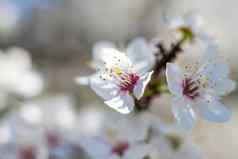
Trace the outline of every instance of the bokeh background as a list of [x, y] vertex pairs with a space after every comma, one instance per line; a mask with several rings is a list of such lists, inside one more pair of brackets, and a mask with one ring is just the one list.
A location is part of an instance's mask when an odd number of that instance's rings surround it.
[[[103, 103], [89, 88], [76, 85], [73, 78], [90, 74], [92, 71], [88, 65], [91, 55], [91, 49], [94, 43], [101, 40], [109, 40], [121, 46], [123, 46], [136, 36], [143, 36], [149, 39], [163, 36], [163, 15], [175, 16], [179, 16], [194, 10], [200, 14], [204, 19], [206, 26], [206, 30], [214, 35], [219, 44], [221, 54], [228, 59], [232, 69], [231, 77], [237, 81], [238, 77], [238, 56], [237, 51], [238, 31], [237, 33], [238, 24], [237, 19], [238, 13], [236, 0], [165, 0], [58, 0], [0, 0], [0, 47], [2, 50], [14, 46], [18, 46], [27, 50], [31, 53], [34, 66], [42, 73], [45, 82], [44, 95], [51, 95], [66, 94], [70, 96], [75, 100], [75, 104], [79, 111], [87, 109], [103, 109], [110, 111]], [[199, 120], [197, 127], [192, 132], [194, 142], [200, 146], [203, 153], [210, 159], [238, 159], [238, 98], [238, 91], [234, 91], [229, 97], [225, 98], [227, 105], [232, 109], [233, 115], [230, 121], [224, 124], [212, 124], [205, 121]], [[171, 122], [172, 118], [166, 97], [162, 97], [161, 100], [154, 101], [152, 111], [161, 117], [165, 122]], [[193, 54], [189, 53], [189, 58], [193, 58]]]

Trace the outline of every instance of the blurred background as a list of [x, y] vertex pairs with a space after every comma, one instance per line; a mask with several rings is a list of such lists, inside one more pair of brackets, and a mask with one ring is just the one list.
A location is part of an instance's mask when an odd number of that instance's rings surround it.
[[[43, 93], [39, 96], [56, 96], [65, 94], [73, 99], [76, 110], [80, 112], [89, 109], [102, 109], [106, 111], [111, 111], [108, 107], [104, 106], [102, 101], [87, 87], [79, 86], [74, 82], [74, 78], [78, 76], [88, 75], [93, 72], [88, 65], [91, 58], [91, 49], [94, 43], [101, 40], [110, 40], [120, 46], [125, 46], [132, 39], [139, 36], [143, 36], [148, 39], [164, 37], [163, 28], [163, 15], [175, 16], [179, 16], [194, 10], [198, 12], [204, 19], [206, 26], [206, 30], [214, 35], [218, 42], [222, 56], [228, 59], [232, 70], [231, 77], [237, 81], [238, 77], [238, 56], [237, 51], [238, 31], [237, 33], [238, 24], [237, 19], [238, 13], [236, 0], [202, 0], [198, 1], [192, 0], [120, 0], [117, 1], [113, 0], [0, 0], [0, 47], [3, 51], [14, 46], [22, 47], [31, 54], [34, 68], [38, 70], [42, 75], [44, 80], [44, 86]], [[192, 132], [193, 141], [200, 147], [202, 152], [210, 159], [222, 159], [226, 158], [233, 159], [238, 159], [238, 106], [238, 92], [236, 91], [224, 100], [232, 110], [233, 115], [230, 121], [224, 124], [213, 124], [200, 120], [197, 126]], [[154, 101], [152, 109], [153, 113], [160, 116], [164, 121], [169, 122], [173, 121], [167, 101], [167, 97], [162, 97], [162, 99]]]

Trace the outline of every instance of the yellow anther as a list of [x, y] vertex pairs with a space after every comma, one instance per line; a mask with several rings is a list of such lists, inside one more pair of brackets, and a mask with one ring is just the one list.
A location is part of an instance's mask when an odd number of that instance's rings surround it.
[[119, 76], [123, 73], [121, 69], [119, 67], [115, 67], [114, 70], [115, 74]]

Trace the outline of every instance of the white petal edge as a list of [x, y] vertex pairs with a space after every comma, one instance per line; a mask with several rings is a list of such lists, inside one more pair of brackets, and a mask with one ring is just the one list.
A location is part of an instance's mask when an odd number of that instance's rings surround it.
[[104, 141], [99, 138], [91, 137], [93, 138], [84, 137], [82, 137], [79, 139], [80, 143], [80, 147], [81, 145], [83, 149], [84, 147], [84, 150], [88, 153], [89, 157], [93, 158], [94, 159], [104, 159], [108, 157], [111, 150], [111, 146]]
[[6, 50], [6, 57], [8, 58], [9, 62], [11, 62], [16, 66], [21, 68], [22, 69], [28, 69], [32, 67], [32, 62], [31, 57], [28, 51], [22, 48], [18, 47], [12, 47]]
[[230, 93], [235, 90], [236, 86], [236, 85], [235, 81], [228, 79], [219, 79], [221, 80], [216, 80], [215, 83], [215, 85], [210, 88], [212, 93], [214, 93], [216, 95], [222, 96]]
[[107, 50], [115, 49], [116, 48], [114, 44], [108, 41], [100, 41], [96, 43], [95, 43], [92, 50], [93, 60], [93, 61], [97, 63], [100, 62], [98, 63], [102, 62], [103, 59], [110, 54], [111, 54], [111, 52]]
[[186, 129], [190, 129], [194, 127], [195, 126], [196, 118], [194, 111], [191, 106], [190, 102], [188, 102], [188, 100], [184, 98], [173, 98], [172, 103], [172, 111], [176, 119], [179, 126], [180, 127]]
[[129, 114], [133, 109], [135, 104], [134, 101], [133, 97], [129, 95], [130, 94], [126, 92], [122, 92], [117, 96], [115, 97], [110, 100], [105, 101], [104, 103], [110, 107], [123, 114]]
[[75, 80], [76, 83], [81, 85], [85, 85], [85, 86], [90, 84], [90, 76], [84, 76], [82, 77], [76, 77]]
[[182, 87], [183, 75], [182, 71], [179, 67], [178, 65], [171, 63], [167, 63], [166, 68], [166, 76], [168, 87], [170, 91], [173, 95], [180, 96], [182, 96]]
[[144, 72], [142, 73], [146, 73], [145, 72], [150, 70], [153, 66], [155, 62], [155, 58], [153, 53], [153, 49], [152, 48], [146, 40], [146, 39], [142, 37], [138, 37], [134, 39], [128, 44], [127, 53], [127, 55], [135, 66], [136, 69]]
[[147, 73], [143, 76], [139, 80], [135, 86], [134, 90], [133, 91], [134, 96], [139, 100], [143, 95], [146, 87], [150, 80], [153, 73], [153, 71], [152, 71], [148, 73]]
[[33, 72], [29, 72], [22, 75], [20, 80], [17, 83], [13, 89], [13, 92], [14, 90], [16, 94], [17, 93], [26, 97], [32, 97], [40, 94], [42, 90], [44, 85], [44, 81], [42, 77], [39, 73], [35, 72], [31, 71]]
[[116, 95], [118, 90], [115, 88], [113, 84], [108, 81], [105, 81], [100, 78], [99, 75], [95, 74], [96, 75], [91, 76], [90, 80], [89, 83], [90, 81], [90, 86], [92, 90], [94, 90], [97, 95], [101, 97], [105, 100], [107, 100], [111, 99]]
[[232, 114], [230, 110], [216, 98], [212, 98], [212, 99], [208, 101], [206, 100], [201, 100], [197, 106], [202, 117], [207, 120], [212, 122], [216, 122], [220, 123], [225, 122], [229, 120]]

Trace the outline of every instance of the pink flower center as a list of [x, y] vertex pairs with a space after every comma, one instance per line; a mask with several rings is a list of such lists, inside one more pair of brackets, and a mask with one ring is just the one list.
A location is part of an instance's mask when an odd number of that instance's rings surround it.
[[118, 144], [113, 147], [111, 151], [112, 154], [116, 154], [118, 156], [122, 157], [129, 148], [130, 146], [128, 142], [122, 142]]
[[20, 148], [19, 155], [19, 159], [36, 159], [36, 151], [35, 147], [31, 146], [26, 147]]
[[121, 76], [122, 83], [121, 81], [120, 87], [121, 91], [126, 91], [133, 92], [133, 90], [136, 84], [139, 79], [139, 76], [135, 74], [130, 74], [126, 76]]
[[199, 87], [197, 83], [190, 78], [185, 78], [183, 81], [182, 88], [183, 86], [183, 94], [189, 98], [190, 99], [194, 99], [199, 96]]
[[49, 147], [50, 148], [54, 148], [60, 145], [61, 143], [61, 139], [60, 138], [56, 133], [52, 132], [47, 132], [46, 137], [47, 143]]

